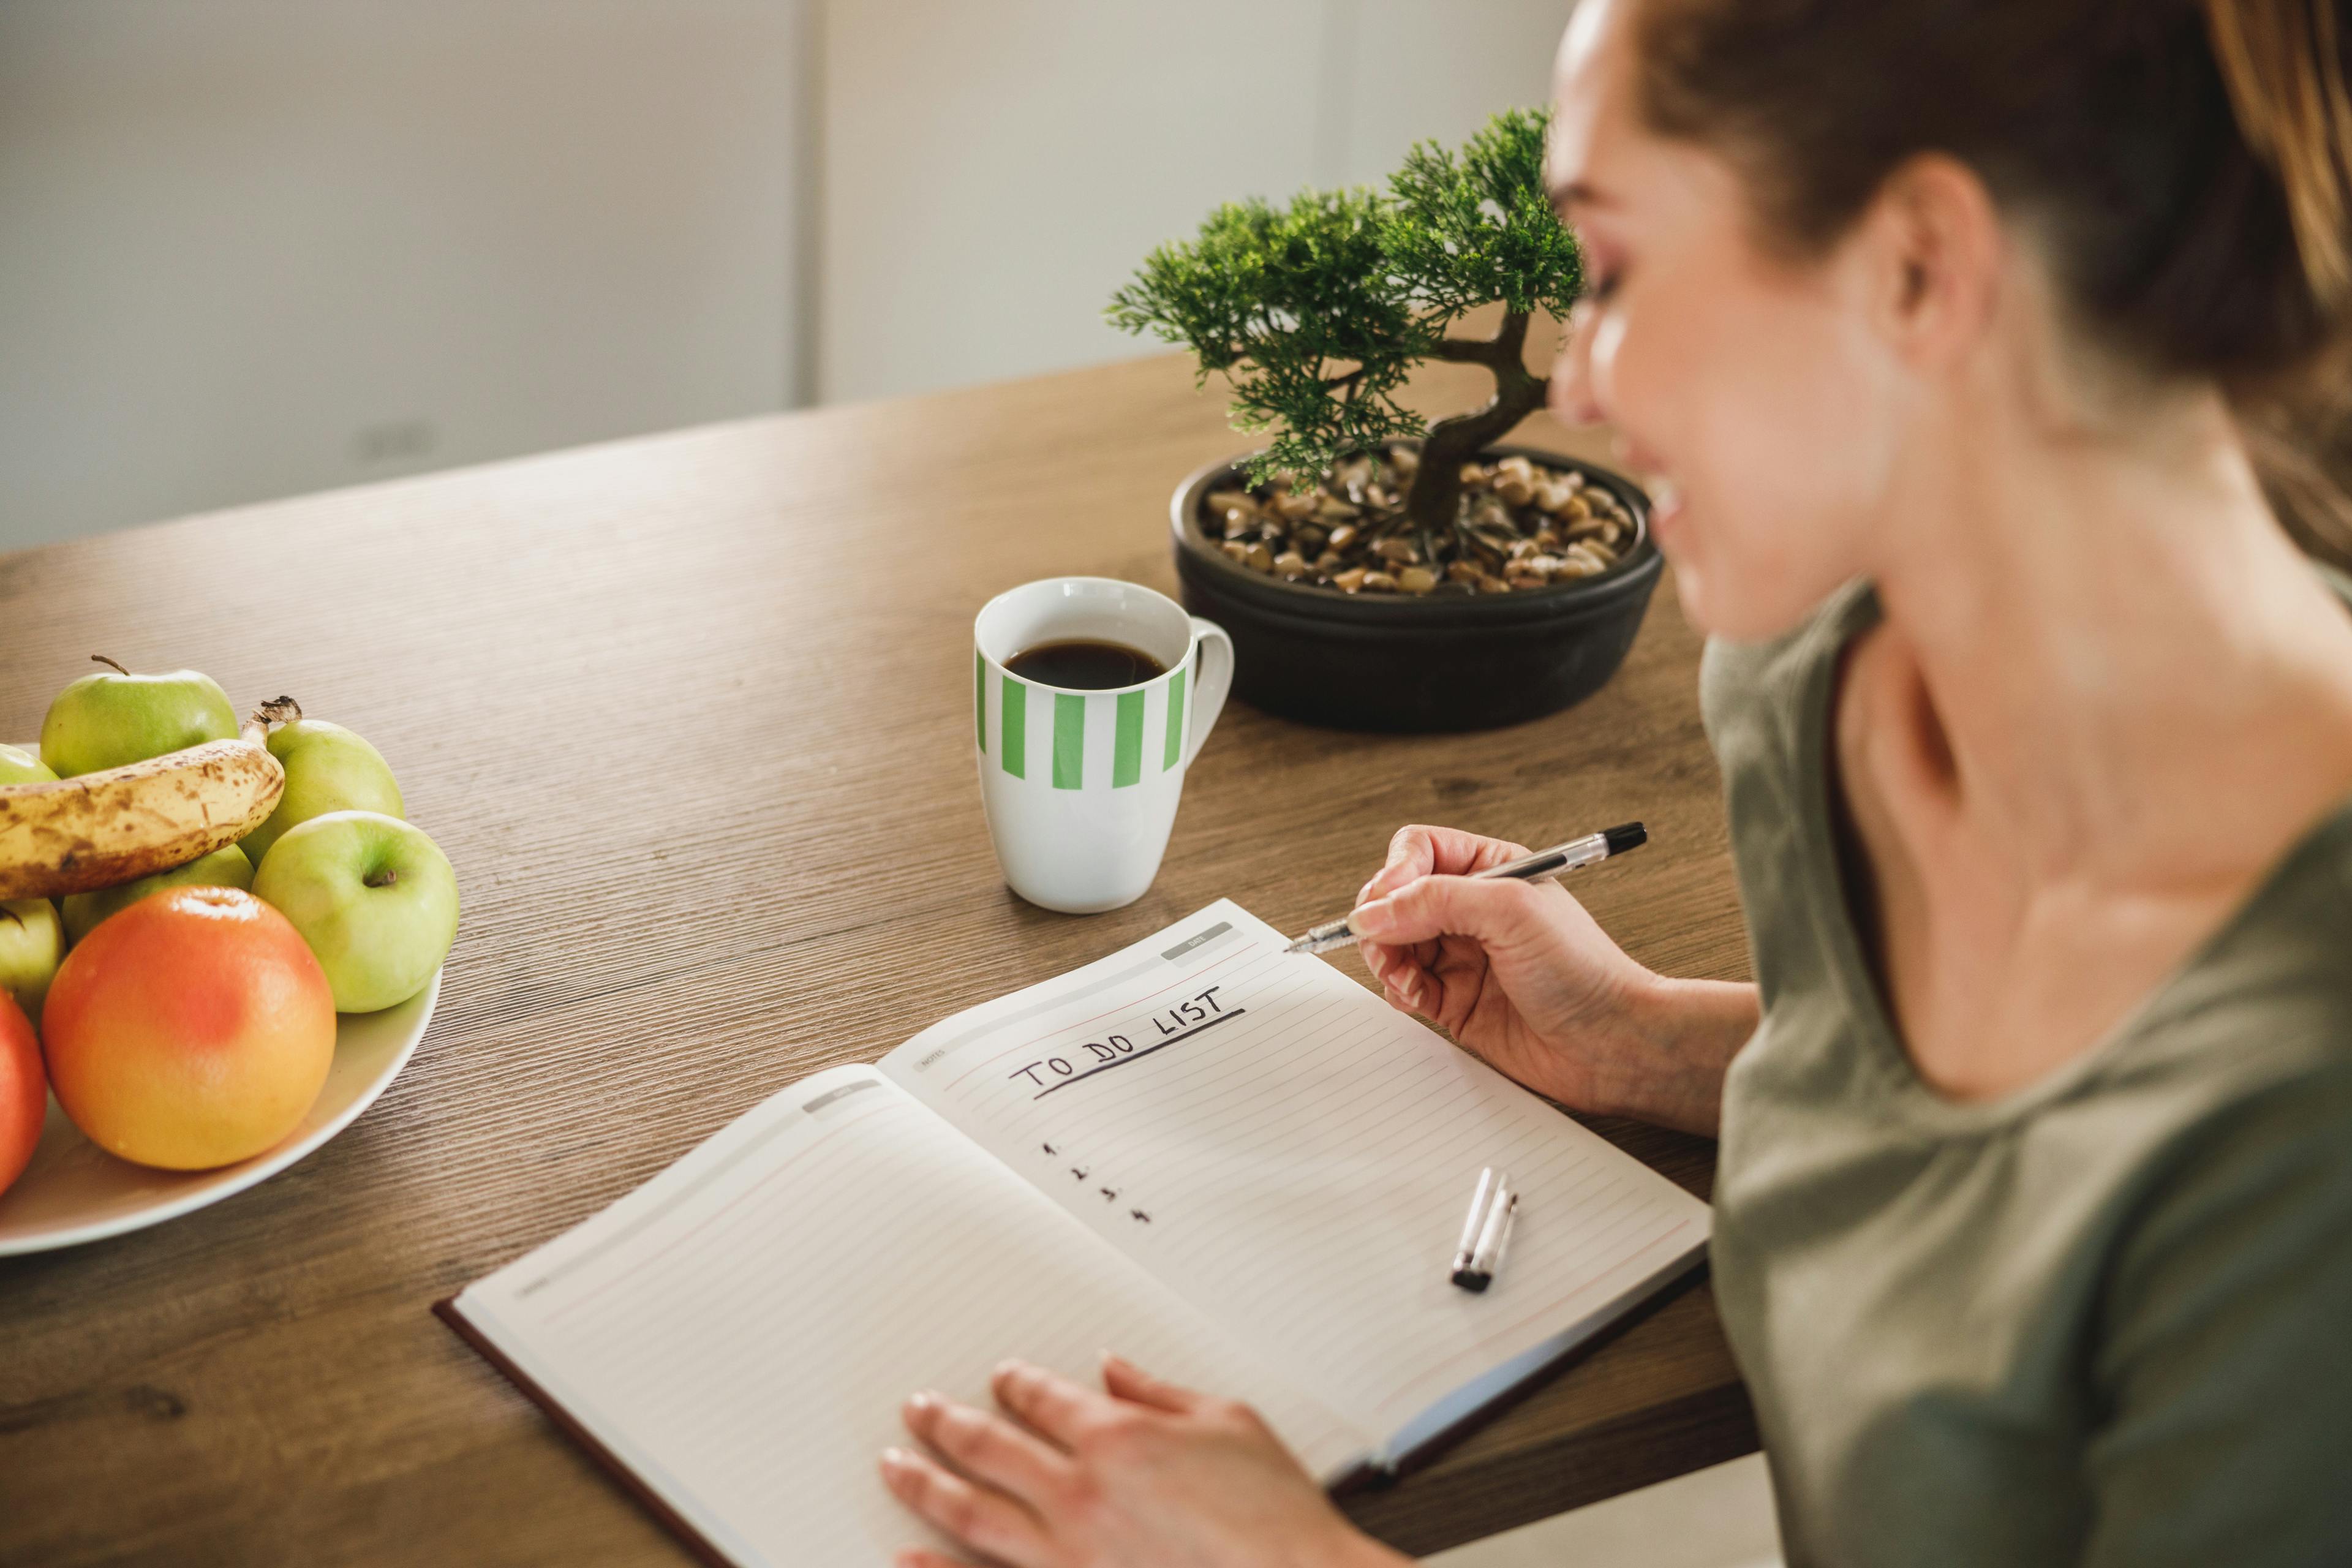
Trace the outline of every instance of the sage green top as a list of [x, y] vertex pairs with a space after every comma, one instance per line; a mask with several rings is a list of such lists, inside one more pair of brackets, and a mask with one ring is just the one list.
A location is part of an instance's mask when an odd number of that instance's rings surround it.
[[1841, 650], [1879, 614], [1874, 595], [1857, 585], [1777, 644], [1709, 647], [1701, 686], [1720, 766], [1764, 1018], [1726, 1081], [1712, 1258], [1720, 1312], [1759, 1413], [1790, 1564], [1862, 1568], [2352, 1564], [2352, 802], [2308, 834], [2234, 919], [2095, 1048], [2022, 1091], [1990, 1103], [1949, 1101], [1917, 1078], [1885, 1012], [1843, 891], [1829, 791], [1830, 705]]

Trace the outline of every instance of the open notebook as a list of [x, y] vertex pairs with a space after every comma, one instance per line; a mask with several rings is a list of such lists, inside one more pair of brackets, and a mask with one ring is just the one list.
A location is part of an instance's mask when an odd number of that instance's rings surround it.
[[[1553, 1109], [1398, 1013], [1231, 902], [1223, 901], [1098, 963], [948, 1018], [870, 1066], [821, 1071], [774, 1095], [613, 1206], [441, 1304], [443, 1315], [713, 1561], [745, 1565], [867, 1562], [923, 1534], [879, 1484], [874, 1458], [896, 1440], [900, 1400], [923, 1386], [983, 1404], [990, 1369], [1014, 1354], [1091, 1381], [1104, 1346], [1173, 1380], [1248, 1398], [1318, 1474], [1397, 1464], [1699, 1261], [1708, 1231], [1706, 1206]], [[1523, 1195], [1506, 1267], [1482, 1296], [1454, 1287], [1446, 1267], [1479, 1170], [1503, 1166]]]

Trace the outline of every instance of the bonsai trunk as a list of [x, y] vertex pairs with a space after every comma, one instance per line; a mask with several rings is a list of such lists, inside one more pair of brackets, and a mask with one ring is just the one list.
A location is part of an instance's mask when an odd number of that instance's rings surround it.
[[1442, 337], [1432, 356], [1440, 360], [1485, 365], [1496, 379], [1496, 394], [1484, 407], [1433, 424], [1422, 443], [1420, 466], [1405, 498], [1405, 510], [1424, 536], [1440, 536], [1454, 529], [1462, 489], [1461, 468], [1491, 443], [1500, 438], [1545, 403], [1545, 381], [1528, 371], [1521, 355], [1530, 317], [1522, 311], [1507, 315], [1500, 330], [1491, 341]]

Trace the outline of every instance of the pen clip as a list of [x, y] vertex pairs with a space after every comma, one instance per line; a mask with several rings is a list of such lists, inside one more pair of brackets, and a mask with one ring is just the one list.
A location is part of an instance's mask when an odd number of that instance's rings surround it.
[[1490, 1279], [1498, 1267], [1514, 1220], [1518, 1194], [1509, 1187], [1507, 1178], [1500, 1182], [1472, 1257], [1471, 1272]]

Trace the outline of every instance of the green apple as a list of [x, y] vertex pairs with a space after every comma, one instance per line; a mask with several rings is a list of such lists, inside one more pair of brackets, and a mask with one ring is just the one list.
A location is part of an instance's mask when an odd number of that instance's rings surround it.
[[220, 685], [193, 669], [157, 675], [136, 675], [115, 668], [86, 676], [68, 686], [51, 703], [41, 727], [41, 761], [61, 779], [100, 771], [238, 734], [236, 715]]
[[251, 888], [254, 873], [252, 864], [239, 846], [229, 845], [179, 867], [114, 887], [67, 896], [61, 904], [68, 943], [78, 944], [103, 920], [152, 893], [182, 886], [220, 886], [246, 889]]
[[56, 908], [47, 898], [0, 902], [0, 989], [12, 996], [37, 1029], [40, 1022], [42, 1006], [51, 981], [65, 953], [65, 941]]
[[262, 859], [250, 890], [283, 913], [306, 941], [329, 979], [339, 1012], [371, 1012], [404, 1001], [423, 988], [442, 963], [455, 938], [460, 910], [456, 876], [448, 859], [425, 833], [398, 818], [371, 811], [343, 810], [318, 816], [285, 832]]
[[280, 837], [295, 826], [329, 812], [357, 809], [399, 817], [404, 815], [402, 795], [385, 760], [369, 742], [344, 727], [323, 721], [299, 719], [275, 728], [267, 738], [268, 749], [282, 765], [286, 783], [278, 804], [268, 818], [240, 841], [257, 866]]
[[57, 781], [58, 775], [33, 753], [21, 747], [0, 744], [0, 785]]

